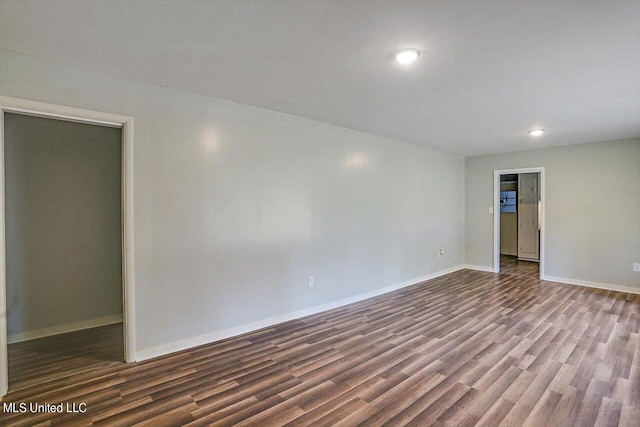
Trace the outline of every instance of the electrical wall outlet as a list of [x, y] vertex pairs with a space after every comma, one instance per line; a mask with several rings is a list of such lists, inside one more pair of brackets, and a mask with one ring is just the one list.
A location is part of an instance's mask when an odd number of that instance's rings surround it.
[[309, 287], [313, 287], [314, 285], [314, 278], [313, 276], [309, 276], [308, 279], [308, 285]]
[[634, 263], [633, 266], [633, 271], [636, 272], [640, 272], [640, 263]]
[[438, 257], [440, 258], [444, 256], [444, 249], [439, 249], [438, 253]]

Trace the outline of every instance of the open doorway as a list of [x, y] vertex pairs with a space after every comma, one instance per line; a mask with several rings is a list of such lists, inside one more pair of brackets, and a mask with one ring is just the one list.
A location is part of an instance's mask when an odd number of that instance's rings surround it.
[[110, 364], [135, 361], [133, 329], [132, 232], [132, 118], [71, 108], [0, 96], [0, 172], [2, 193], [0, 215], [0, 269], [0, 395], [39, 383], [50, 381]]
[[59, 378], [81, 370], [86, 370], [124, 360], [123, 338], [121, 184], [122, 132], [120, 128], [73, 122], [13, 113], [4, 113], [5, 212], [6, 284], [7, 289], [6, 300], [10, 389], [18, 389]]
[[543, 277], [544, 255], [544, 168], [527, 168], [523, 169], [500, 170], [494, 171], [494, 272], [539, 278]]

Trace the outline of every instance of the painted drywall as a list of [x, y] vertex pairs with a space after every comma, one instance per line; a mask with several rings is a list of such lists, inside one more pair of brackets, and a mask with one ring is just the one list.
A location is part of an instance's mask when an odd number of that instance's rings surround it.
[[[464, 160], [452, 155], [330, 125], [216, 99], [132, 81], [44, 59], [0, 50], [0, 94], [134, 116], [134, 176], [135, 306], [137, 349], [142, 352], [197, 337], [364, 294], [464, 264]], [[312, 274], [316, 286], [307, 286]], [[438, 249], [444, 249], [445, 255], [438, 258]]]
[[517, 213], [500, 213], [500, 253], [507, 255], [517, 256]]
[[4, 119], [6, 239], [7, 303], [7, 335], [28, 337], [38, 330], [63, 331], [62, 325], [95, 323], [96, 319], [122, 317], [121, 253], [121, 206], [120, 197], [121, 129], [6, 113]]
[[[518, 236], [517, 221], [517, 212], [500, 212], [500, 254], [517, 256], [517, 240]], [[511, 191], [517, 191], [517, 182], [500, 182], [500, 192]]]
[[517, 152], [465, 158], [466, 200], [466, 263], [489, 267], [493, 265], [493, 219], [487, 208], [493, 205], [493, 170], [498, 169], [537, 167], [545, 167], [546, 215], [545, 275], [578, 281], [625, 286], [640, 290], [640, 273], [632, 272], [632, 264], [640, 261], [640, 138]]

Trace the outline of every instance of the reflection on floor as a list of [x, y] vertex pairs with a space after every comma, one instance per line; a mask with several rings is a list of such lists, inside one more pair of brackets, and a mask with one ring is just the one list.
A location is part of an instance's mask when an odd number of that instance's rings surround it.
[[500, 274], [511, 274], [539, 278], [539, 263], [537, 262], [518, 260], [516, 256], [502, 255], [501, 253], [500, 258]]
[[8, 348], [9, 368], [9, 390], [13, 391], [37, 384], [59, 379], [98, 368], [120, 363], [124, 360], [123, 337], [123, 327], [121, 322], [115, 324], [20, 342], [9, 344]]

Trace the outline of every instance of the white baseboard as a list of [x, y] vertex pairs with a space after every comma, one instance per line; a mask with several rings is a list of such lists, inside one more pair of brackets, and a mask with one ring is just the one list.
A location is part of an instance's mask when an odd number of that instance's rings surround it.
[[54, 335], [92, 328], [122, 322], [123, 318], [122, 315], [113, 315], [103, 317], [60, 325], [52, 327], [29, 331], [8, 336], [8, 344]]
[[[541, 277], [542, 280], [572, 285], [582, 286], [607, 290], [623, 292], [636, 294], [640, 294], [640, 287], [636, 288], [622, 285], [618, 285], [605, 283], [588, 281], [584, 280], [550, 276], [546, 275]], [[465, 264], [463, 269], [467, 269], [480, 271], [494, 273], [494, 268], [482, 266]]]
[[492, 267], [488, 267], [476, 265], [465, 264], [462, 268], [467, 269], [479, 271], [494, 273], [495, 272], [493, 268]]
[[136, 361], [141, 361], [183, 350], [205, 344], [210, 343], [285, 322], [329, 310], [377, 296], [461, 270], [463, 266], [457, 266], [412, 279], [380, 289], [324, 304], [280, 315], [232, 328], [197, 336], [136, 352]]
[[640, 294], [640, 287], [637, 288], [628, 286], [589, 281], [577, 279], [567, 278], [546, 275], [541, 278], [542, 280], [560, 283], [601, 289], [636, 294]]

